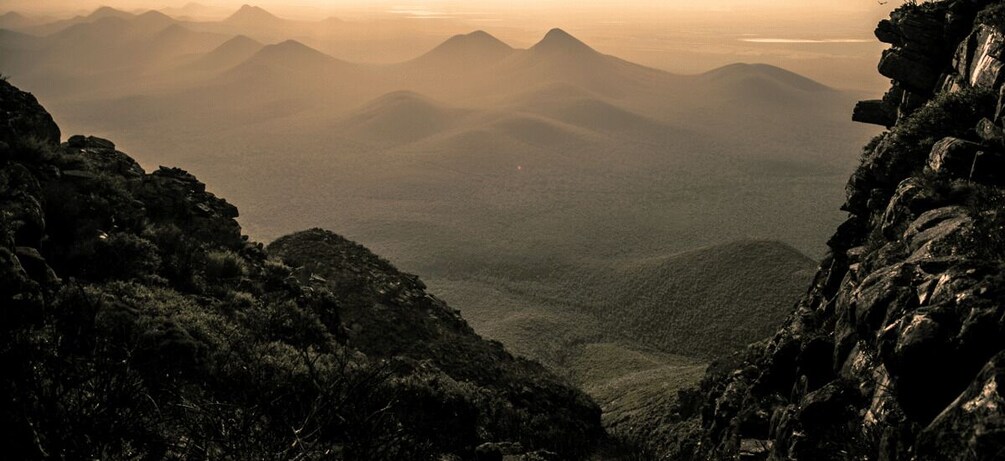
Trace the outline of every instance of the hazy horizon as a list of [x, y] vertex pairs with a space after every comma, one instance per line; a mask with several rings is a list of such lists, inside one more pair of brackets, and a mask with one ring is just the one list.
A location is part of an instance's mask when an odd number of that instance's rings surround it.
[[293, 2], [274, 1], [102, 0], [84, 2], [7, 0], [0, 2], [0, 13], [11, 11], [54, 19], [86, 14], [101, 5], [134, 12], [158, 9], [172, 16], [201, 21], [223, 20], [245, 4], [255, 5], [285, 19], [316, 20], [333, 17], [352, 23], [363, 23], [387, 36], [409, 36], [411, 44], [385, 48], [345, 46], [341, 49], [324, 50], [335, 57], [356, 62], [391, 63], [414, 58], [431, 49], [438, 41], [459, 33], [484, 30], [517, 48], [528, 48], [552, 28], [563, 28], [603, 52], [637, 63], [675, 73], [696, 74], [736, 62], [771, 64], [788, 69], [833, 87], [877, 94], [889, 84], [873, 70], [883, 47], [872, 36], [872, 25], [893, 7], [870, 1], [839, 2], [774, 0], [743, 2], [728, 0], [708, 2], [633, 2], [631, 8], [614, 1], [593, 2], [586, 6], [560, 1], [532, 2], [520, 0], [511, 2], [401, 1], [378, 2], [301, 0]]

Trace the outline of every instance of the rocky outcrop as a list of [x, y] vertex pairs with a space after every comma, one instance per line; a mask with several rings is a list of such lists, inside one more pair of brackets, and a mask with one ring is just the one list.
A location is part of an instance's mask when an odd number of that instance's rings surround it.
[[17, 92], [5, 94], [0, 103], [0, 113], [3, 121], [0, 125], [0, 142], [10, 145], [20, 140], [32, 139], [45, 143], [60, 143], [60, 130], [48, 113], [42, 109], [35, 97], [28, 93]]
[[[964, 1], [952, 1], [931, 2], [921, 5], [909, 4], [895, 11], [888, 20], [881, 21], [874, 32], [878, 40], [894, 46], [884, 52], [878, 66], [879, 73], [894, 80], [894, 85], [882, 100], [864, 101], [856, 108], [854, 120], [889, 127], [893, 126], [897, 119], [909, 115], [916, 110], [933, 94], [945, 87], [954, 85], [959, 79], [968, 80], [970, 69], [960, 69], [962, 63], [974, 62], [968, 58], [980, 41], [984, 54], [1000, 54], [997, 38], [987, 35], [982, 41], [975, 37], [967, 38], [968, 47], [954, 47], [971, 32], [972, 21], [979, 7], [978, 2]], [[982, 78], [989, 78], [988, 72], [978, 71]]]
[[1002, 24], [991, 19], [1001, 17], [1002, 5], [968, 1], [947, 1], [903, 6], [877, 27], [877, 38], [894, 46], [883, 56], [879, 71], [895, 80], [884, 102], [869, 101], [858, 106], [855, 119], [892, 127], [866, 147], [862, 162], [848, 183], [846, 209], [851, 215], [828, 242], [831, 252], [823, 262], [806, 297], [797, 306], [783, 327], [769, 340], [713, 369], [701, 386], [702, 444], [693, 454], [696, 459], [764, 459], [783, 460], [870, 459], [890, 460], [1001, 459], [1005, 442], [1005, 410], [1000, 383], [1005, 340], [1005, 204], [1002, 132], [1003, 123]]

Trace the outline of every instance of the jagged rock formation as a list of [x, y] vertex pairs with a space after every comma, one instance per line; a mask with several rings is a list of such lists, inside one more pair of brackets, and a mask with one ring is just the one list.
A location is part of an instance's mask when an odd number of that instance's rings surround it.
[[855, 119], [892, 126], [865, 149], [863, 161], [849, 182], [845, 208], [851, 215], [828, 242], [832, 252], [823, 262], [809, 292], [776, 335], [728, 363], [713, 366], [687, 411], [701, 419], [701, 428], [678, 445], [698, 459], [774, 459], [805, 460], [848, 459], [987, 460], [1005, 457], [1005, 388], [1001, 388], [1005, 354], [1005, 206], [1002, 133], [1005, 5], [1000, 2], [945, 1], [903, 5], [877, 27], [876, 36], [895, 46], [884, 54], [878, 70], [895, 81], [886, 99], [858, 106]]
[[402, 273], [364, 248], [325, 231], [313, 230], [280, 239], [272, 247], [289, 265], [240, 233], [237, 208], [207, 191], [206, 186], [184, 170], [163, 167], [149, 174], [108, 140], [74, 135], [61, 145], [59, 128], [33, 97], [0, 80], [0, 370], [0, 390], [7, 396], [0, 405], [0, 425], [5, 435], [5, 456], [16, 459], [500, 459], [502, 454], [527, 455], [520, 459], [579, 459], [593, 448], [582, 441], [602, 439], [599, 408], [585, 395], [535, 363], [514, 358], [498, 344], [480, 339], [453, 308], [426, 293], [418, 278]]

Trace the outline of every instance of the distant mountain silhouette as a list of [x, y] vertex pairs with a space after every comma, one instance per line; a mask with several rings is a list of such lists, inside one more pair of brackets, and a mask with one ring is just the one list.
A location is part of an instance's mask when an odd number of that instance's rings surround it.
[[[148, 59], [156, 59], [175, 58], [185, 55], [201, 54], [216, 48], [224, 37], [217, 34], [205, 32], [195, 32], [177, 23], [173, 23], [162, 30], [145, 43], [139, 43], [137, 54], [147, 54]], [[142, 59], [138, 55], [136, 59]]]
[[126, 20], [134, 18], [135, 14], [105, 6], [97, 9], [85, 16], [76, 16], [72, 18], [56, 21], [31, 27], [25, 30], [32, 35], [45, 36], [59, 32], [75, 25], [87, 23], [92, 23], [99, 20], [109, 18], [114, 18]]
[[9, 52], [16, 50], [34, 49], [41, 46], [37, 37], [35, 36], [11, 30], [0, 28], [0, 49]]
[[222, 22], [226, 24], [239, 26], [268, 27], [283, 23], [284, 20], [259, 7], [245, 4], [237, 11]]
[[17, 12], [11, 11], [0, 16], [0, 29], [8, 29], [15, 30], [22, 29], [39, 24], [41, 20], [23, 15]]
[[443, 131], [464, 112], [460, 110], [448, 108], [416, 93], [408, 91], [397, 91], [382, 96], [368, 103], [350, 115], [342, 125], [351, 134], [359, 138], [381, 141], [410, 142], [430, 136]]
[[144, 69], [155, 63], [166, 63], [165, 59], [171, 59], [187, 55], [207, 53], [227, 39], [223, 35], [192, 31], [177, 21], [159, 12], [151, 11], [140, 15], [124, 17], [108, 14], [92, 22], [81, 22], [51, 35], [43, 41], [44, 47], [36, 58], [36, 63], [47, 63], [57, 69], [66, 68], [69, 72], [75, 65], [79, 69], [91, 69], [101, 71], [125, 68]]
[[547, 33], [542, 40], [529, 49], [530, 52], [539, 54], [543, 56], [557, 57], [565, 59], [574, 56], [581, 58], [585, 56], [596, 56], [601, 54], [592, 48], [563, 30], [558, 28], [553, 28]]
[[328, 36], [343, 23], [338, 19], [330, 17], [319, 21], [309, 21], [288, 19], [276, 15], [260, 7], [246, 4], [221, 21], [194, 22], [190, 24], [193, 29], [236, 35], [244, 35], [263, 42], [276, 42], [293, 38], [322, 38]]
[[198, 59], [191, 63], [190, 68], [204, 71], [223, 70], [233, 67], [251, 58], [265, 46], [261, 43], [244, 35], [237, 35], [219, 46], [210, 52], [199, 57]]
[[511, 101], [509, 107], [516, 110], [539, 114], [577, 126], [600, 132], [614, 131], [657, 130], [668, 130], [669, 128], [656, 121], [617, 106], [599, 97], [576, 86], [564, 83], [554, 83], [516, 96]]
[[94, 20], [109, 17], [114, 17], [126, 19], [134, 17], [134, 14], [106, 6], [101, 6], [85, 17], [88, 19]]
[[788, 87], [811, 92], [830, 91], [831, 88], [808, 78], [778, 67], [766, 64], [735, 63], [712, 70], [702, 74], [702, 78], [712, 81], [736, 83], [742, 81], [768, 81], [784, 85]]
[[443, 43], [414, 61], [416, 65], [433, 67], [441, 69], [445, 68], [454, 70], [460, 67], [466, 67], [470, 68], [497, 62], [512, 54], [515, 49], [486, 32], [480, 30], [468, 34], [458, 35], [452, 37]]
[[508, 86], [526, 88], [548, 83], [561, 82], [572, 84], [593, 92], [609, 96], [617, 96], [633, 91], [640, 85], [649, 85], [669, 77], [668, 73], [630, 63], [614, 57], [603, 55], [568, 33], [560, 29], [552, 29], [535, 45], [506, 59], [494, 73], [498, 76], [500, 85], [508, 81]]
[[135, 16], [122, 18], [129, 20], [133, 27], [140, 28], [145, 28], [152, 30], [162, 29], [172, 25], [177, 25], [178, 21], [158, 11], [152, 10]]
[[342, 62], [332, 57], [295, 40], [287, 40], [280, 43], [264, 46], [248, 59], [243, 65], [263, 65], [273, 67], [279, 67], [299, 71], [317, 70]]
[[196, 19], [202, 19], [209, 16], [219, 16], [222, 12], [227, 11], [222, 8], [215, 6], [209, 6], [201, 3], [191, 2], [179, 7], [166, 7], [159, 10], [168, 15], [177, 19], [183, 19], [187, 20]]
[[[358, 66], [337, 59], [295, 40], [288, 40], [262, 47], [241, 63], [223, 72], [212, 82], [212, 86], [225, 85], [219, 97], [231, 104], [265, 104], [270, 100], [282, 101], [297, 100], [304, 104], [319, 104], [326, 97], [334, 93], [357, 93], [352, 89], [364, 81], [353, 73]], [[197, 97], [217, 98], [217, 90]], [[256, 98], [247, 98], [251, 94], [256, 94]], [[196, 92], [198, 96], [205, 88]]]

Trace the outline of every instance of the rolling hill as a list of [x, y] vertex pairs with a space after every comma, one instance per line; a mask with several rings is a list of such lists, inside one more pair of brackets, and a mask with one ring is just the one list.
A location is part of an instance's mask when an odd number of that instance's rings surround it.
[[[597, 314], [626, 333], [636, 335], [640, 342], [661, 351], [712, 359], [767, 337], [782, 322], [809, 281], [816, 263], [790, 246], [777, 242], [755, 241], [737, 241], [703, 249], [690, 251], [666, 257], [645, 259], [617, 265], [615, 279], [619, 281], [619, 289], [607, 288], [588, 293], [597, 301]], [[602, 282], [594, 281], [585, 286], [601, 286]]]

